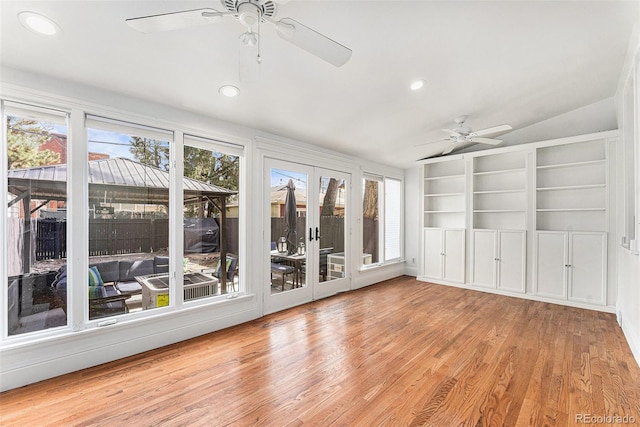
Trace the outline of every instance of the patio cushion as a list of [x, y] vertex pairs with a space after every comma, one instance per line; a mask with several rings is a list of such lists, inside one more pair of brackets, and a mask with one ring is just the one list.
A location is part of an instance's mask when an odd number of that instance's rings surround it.
[[155, 273], [168, 273], [169, 271], [169, 257], [161, 256], [155, 256], [153, 260], [154, 270]]
[[98, 272], [99, 271], [104, 283], [112, 282], [116, 282], [119, 280], [120, 270], [119, 265], [119, 261], [115, 261], [109, 261], [92, 264], [90, 264], [90, 267], [94, 266], [98, 268]]
[[153, 259], [143, 259], [145, 260], [125, 261], [120, 261], [120, 266], [119, 281], [124, 282], [128, 282], [135, 281], [135, 276], [142, 276], [151, 274], [155, 273]]
[[98, 270], [96, 266], [94, 266], [88, 269], [88, 281], [89, 287], [100, 287], [104, 285], [104, 282], [99, 271]]

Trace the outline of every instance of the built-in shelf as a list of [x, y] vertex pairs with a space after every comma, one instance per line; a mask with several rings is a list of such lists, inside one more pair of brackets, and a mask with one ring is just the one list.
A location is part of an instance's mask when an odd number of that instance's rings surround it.
[[526, 228], [527, 192], [527, 155], [523, 152], [509, 152], [474, 158], [473, 164], [473, 217], [472, 226], [477, 229], [522, 229]]
[[488, 171], [478, 172], [474, 172], [473, 176], [492, 175], [505, 174], [517, 172], [521, 172], [525, 171], [525, 168], [516, 168], [512, 169], [503, 169]]
[[524, 213], [525, 211], [526, 210], [512, 209], [488, 209], [484, 210], [475, 210], [472, 212], [477, 213]]
[[595, 140], [580, 144], [565, 144], [538, 148], [536, 152], [536, 229], [559, 231], [573, 230], [588, 231], [605, 231], [607, 227], [607, 186], [606, 149], [604, 140]]
[[464, 228], [466, 224], [466, 168], [464, 159], [457, 159], [424, 165], [423, 217], [425, 227], [448, 228]]
[[592, 211], [606, 211], [606, 208], [602, 207], [603, 208], [563, 208], [541, 209], [536, 209], [537, 212], [571, 212]]
[[584, 166], [591, 165], [604, 164], [606, 160], [604, 159], [597, 159], [599, 160], [594, 160], [578, 162], [572, 162], [555, 164], [547, 165], [540, 165], [535, 168], [539, 169], [545, 169], [560, 168], [571, 167]]
[[606, 188], [606, 184], [591, 184], [587, 185], [573, 185], [565, 186], [551, 187], [547, 187], [537, 188], [536, 191], [546, 191], [569, 190], [578, 190], [583, 189], [602, 188]]
[[462, 178], [466, 175], [462, 174], [456, 174], [454, 175], [448, 175], [429, 177], [425, 177], [424, 180], [429, 181], [445, 179], [458, 178]]
[[517, 193], [524, 193], [525, 191], [524, 189], [518, 188], [520, 189], [516, 189], [496, 190], [479, 191], [475, 191], [472, 193], [478, 195], [481, 194], [496, 194]]
[[457, 193], [436, 193], [426, 194], [423, 196], [428, 197], [447, 197], [460, 196], [464, 196], [465, 194], [466, 193], [461, 193], [455, 192]]

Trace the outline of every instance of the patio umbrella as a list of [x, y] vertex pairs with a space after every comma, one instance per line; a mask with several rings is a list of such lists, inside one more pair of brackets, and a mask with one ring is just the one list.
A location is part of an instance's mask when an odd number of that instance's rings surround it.
[[297, 225], [297, 210], [295, 194], [295, 185], [291, 179], [290, 179], [287, 185], [287, 189], [284, 214], [285, 220], [285, 229], [287, 244], [287, 252], [291, 255], [297, 251], [297, 235], [296, 231]]

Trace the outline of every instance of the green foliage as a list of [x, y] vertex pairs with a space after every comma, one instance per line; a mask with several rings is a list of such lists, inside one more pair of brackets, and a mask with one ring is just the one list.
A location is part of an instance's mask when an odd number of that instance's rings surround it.
[[8, 170], [36, 167], [45, 165], [56, 164], [60, 163], [60, 154], [46, 149], [41, 151], [41, 146], [51, 138], [50, 129], [47, 124], [34, 120], [21, 118], [7, 117], [8, 161]]
[[[231, 190], [237, 191], [239, 187], [239, 157], [228, 155], [188, 146], [184, 147], [184, 176], [193, 179]], [[196, 217], [201, 216], [212, 217], [219, 213], [212, 203], [206, 202], [200, 206], [193, 205], [189, 206], [185, 206], [184, 214], [188, 217]], [[231, 196], [227, 200], [228, 203], [233, 201], [235, 196]]]
[[135, 136], [131, 136], [130, 145], [131, 143], [130, 151], [136, 160], [148, 166], [152, 166], [165, 171], [169, 171], [169, 146], [167, 142], [158, 140]]

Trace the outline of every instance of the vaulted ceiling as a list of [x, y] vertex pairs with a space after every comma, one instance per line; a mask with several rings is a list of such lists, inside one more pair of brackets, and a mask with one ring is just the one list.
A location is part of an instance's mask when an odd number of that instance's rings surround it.
[[[446, 137], [440, 129], [452, 127], [453, 118], [465, 114], [475, 130], [508, 122], [515, 130], [614, 96], [633, 26], [638, 20], [638, 1], [468, 1], [294, 1], [276, 5], [276, 18], [290, 17], [353, 49], [351, 60], [339, 69], [278, 37], [273, 26], [262, 25], [260, 77], [254, 82], [239, 82], [238, 36], [245, 30], [235, 18], [225, 17], [221, 22], [173, 31], [143, 34], [124, 24], [127, 18], [201, 8], [225, 9], [219, 1], [0, 1], [0, 65], [54, 77], [184, 109], [390, 165], [409, 168], [418, 159], [442, 152], [448, 142], [418, 145]], [[63, 31], [55, 37], [46, 37], [28, 32], [17, 20], [17, 14], [26, 9], [52, 18]], [[242, 93], [234, 99], [221, 96], [218, 89], [225, 84], [237, 85]], [[408, 85], [417, 78], [427, 82], [421, 90], [411, 91]]]

